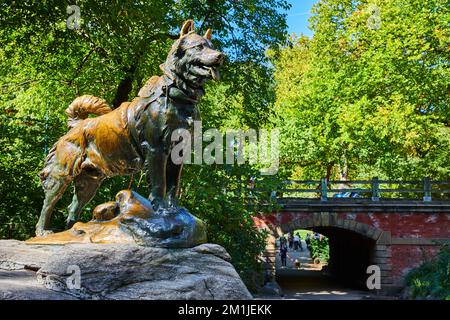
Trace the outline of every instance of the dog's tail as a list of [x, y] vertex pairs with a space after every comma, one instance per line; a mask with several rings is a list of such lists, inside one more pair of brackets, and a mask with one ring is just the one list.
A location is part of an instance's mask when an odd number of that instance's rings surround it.
[[85, 119], [91, 114], [99, 116], [108, 113], [112, 111], [111, 107], [107, 103], [105, 100], [91, 95], [83, 95], [75, 99], [66, 110], [66, 113], [68, 117], [68, 125], [69, 129], [75, 126], [79, 122], [84, 119]]

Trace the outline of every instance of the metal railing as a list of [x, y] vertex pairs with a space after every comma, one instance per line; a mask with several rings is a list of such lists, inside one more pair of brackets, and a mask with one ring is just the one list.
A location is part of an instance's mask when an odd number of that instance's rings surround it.
[[[387, 198], [400, 199], [411, 199], [410, 195], [417, 194], [422, 195], [422, 200], [427, 202], [433, 200], [433, 193], [438, 199], [449, 198], [445, 196], [450, 193], [450, 181], [432, 181], [428, 176], [421, 180], [410, 181], [392, 180], [381, 180], [375, 177], [370, 180], [328, 180], [324, 178], [320, 180], [292, 180], [284, 181], [283, 186], [277, 191], [277, 198], [285, 199], [294, 198], [315, 198], [319, 197], [321, 201], [328, 201], [331, 197], [336, 198], [336, 194], [350, 198], [369, 198], [373, 201], [379, 201], [383, 195], [390, 194]], [[350, 195], [345, 195], [345, 193], [350, 193]], [[307, 194], [311, 196], [303, 196]]]

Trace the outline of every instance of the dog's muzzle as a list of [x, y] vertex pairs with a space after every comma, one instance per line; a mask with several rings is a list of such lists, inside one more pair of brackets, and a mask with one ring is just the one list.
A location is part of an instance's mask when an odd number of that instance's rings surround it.
[[224, 54], [219, 52], [215, 62], [214, 64], [210, 66], [206, 66], [210, 75], [212, 79], [216, 80], [220, 80], [220, 74], [218, 70], [219, 67], [222, 66], [222, 65], [224, 61]]

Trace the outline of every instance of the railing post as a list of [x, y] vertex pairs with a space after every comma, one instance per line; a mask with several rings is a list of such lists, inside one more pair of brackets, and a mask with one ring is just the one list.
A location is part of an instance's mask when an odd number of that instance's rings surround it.
[[424, 194], [423, 201], [432, 201], [431, 192], [431, 182], [430, 177], [425, 177], [423, 181], [424, 187]]
[[328, 188], [327, 184], [327, 180], [326, 178], [322, 178], [321, 181], [321, 201], [327, 201], [328, 196], [327, 195]]
[[378, 177], [373, 177], [371, 182], [372, 196], [372, 201], [378, 201], [380, 200], [379, 189], [379, 181]]

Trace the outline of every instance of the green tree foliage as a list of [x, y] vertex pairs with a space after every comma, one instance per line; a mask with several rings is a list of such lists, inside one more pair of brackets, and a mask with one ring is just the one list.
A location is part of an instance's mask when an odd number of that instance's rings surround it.
[[322, 239], [315, 239], [313, 236], [310, 240], [310, 245], [309, 243], [308, 250], [309, 250], [311, 254], [311, 258], [312, 258], [314, 262], [317, 258], [322, 264], [327, 264], [329, 260], [329, 241], [327, 237], [323, 237]]
[[[80, 8], [81, 25], [79, 29], [69, 29], [66, 24], [70, 2], [61, 0], [43, 1], [0, 1], [0, 236], [24, 239], [34, 234], [34, 228], [43, 200], [43, 192], [37, 175], [41, 168], [47, 151], [57, 139], [67, 131], [65, 110], [77, 95], [90, 94], [104, 98], [116, 108], [123, 101], [131, 100], [149, 76], [161, 74], [160, 67], [183, 21], [189, 18], [195, 20], [197, 33], [202, 34], [211, 27], [215, 46], [226, 53], [228, 58], [221, 72], [222, 82], [207, 85], [206, 95], [200, 105], [204, 129], [215, 127], [223, 130], [236, 128], [263, 127], [269, 123], [270, 108], [274, 95], [272, 72], [268, 67], [265, 51], [270, 46], [278, 46], [285, 38], [286, 28], [285, 15], [280, 13], [289, 7], [286, 0], [254, 1], [210, 0], [189, 0], [115, 1], [81, 0], [75, 2]], [[243, 182], [256, 172], [253, 167], [245, 166], [228, 168], [224, 165], [208, 166], [186, 166], [183, 182], [181, 202], [199, 217], [205, 219], [210, 227], [208, 232], [210, 241], [222, 244], [231, 253], [233, 261], [245, 279], [252, 280], [252, 273], [258, 268], [257, 257], [263, 248], [264, 236], [254, 230], [251, 214], [258, 209], [249, 209], [240, 188], [234, 188], [238, 177], [243, 177]], [[119, 177], [105, 181], [97, 195], [84, 211], [82, 219], [87, 221], [96, 204], [112, 200], [118, 191], [127, 188], [131, 178]], [[54, 212], [54, 227], [61, 229], [71, 195], [69, 189]], [[144, 195], [149, 191], [142, 175], [136, 175], [131, 185], [133, 189]]]
[[424, 299], [435, 299], [450, 300], [450, 253], [449, 244], [447, 244], [442, 246], [437, 256], [433, 259], [425, 262], [419, 267], [414, 269], [407, 275], [406, 280], [407, 285], [411, 288], [411, 298]]
[[323, 177], [340, 178], [368, 178], [372, 176], [394, 179], [417, 179], [427, 175], [435, 179], [448, 179], [450, 175], [449, 157], [450, 147], [450, 65], [450, 50], [448, 46], [450, 39], [450, 4], [448, 0], [373, 0], [369, 1], [327, 0], [315, 4], [310, 22], [315, 35], [310, 39], [304, 36], [294, 38], [277, 54], [271, 54], [276, 69], [277, 93], [274, 122], [282, 129], [282, 165], [291, 167], [291, 175], [306, 179]]

